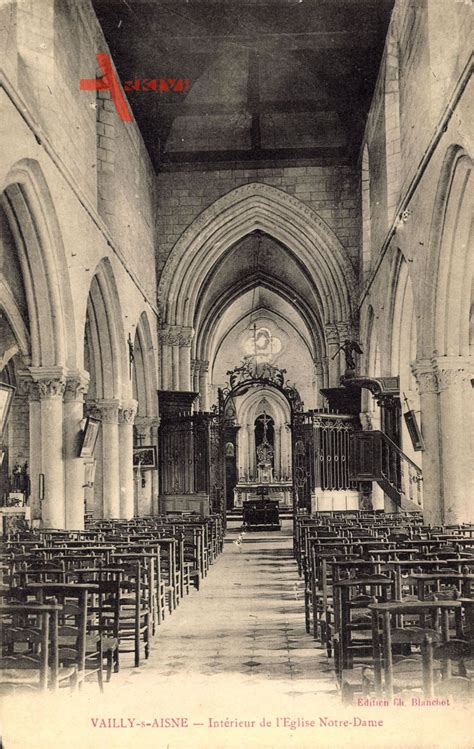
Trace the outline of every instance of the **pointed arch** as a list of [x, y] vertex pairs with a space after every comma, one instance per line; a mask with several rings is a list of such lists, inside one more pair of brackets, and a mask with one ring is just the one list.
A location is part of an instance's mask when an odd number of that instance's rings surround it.
[[230, 246], [249, 233], [258, 229], [265, 232], [284, 245], [300, 259], [321, 294], [325, 322], [349, 321], [352, 317], [350, 297], [355, 285], [354, 271], [343, 247], [332, 230], [313, 210], [295, 198], [274, 187], [259, 183], [252, 183], [235, 189], [212, 204], [186, 229], [173, 248], [163, 270], [158, 291], [158, 299], [165, 306], [164, 321], [171, 325], [193, 326], [194, 318], [199, 292], [210, 271]]
[[108, 258], [103, 258], [96, 268], [90, 287], [87, 305], [85, 342], [88, 350], [85, 359], [89, 365], [91, 377], [91, 387], [88, 394], [88, 398], [109, 399], [119, 399], [124, 395], [123, 387], [127, 373], [127, 365], [125, 345], [125, 335], [123, 327], [118, 292], [112, 268]]
[[432, 280], [432, 291], [427, 296], [427, 307], [423, 316], [424, 324], [422, 342], [422, 356], [429, 357], [435, 352], [439, 355], [469, 356], [469, 328], [474, 258], [472, 251], [473, 231], [472, 220], [474, 205], [473, 159], [460, 146], [454, 145], [448, 149], [442, 168], [435, 200], [429, 243], [431, 251], [428, 258], [427, 277]]
[[3, 184], [0, 201], [5, 211], [15, 243], [26, 293], [31, 339], [31, 357], [33, 366], [76, 366], [76, 341], [74, 319], [74, 309], [63, 243], [56, 212], [46, 180], [38, 163], [31, 159], [23, 159], [12, 166]]
[[157, 387], [155, 353], [149, 320], [145, 311], [141, 314], [136, 328], [134, 346], [133, 397], [138, 401], [138, 416], [156, 416], [157, 412]]

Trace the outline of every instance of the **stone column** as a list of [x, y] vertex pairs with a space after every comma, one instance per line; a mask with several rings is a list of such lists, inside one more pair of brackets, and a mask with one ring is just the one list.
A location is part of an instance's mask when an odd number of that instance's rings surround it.
[[314, 362], [313, 377], [313, 392], [314, 404], [312, 407], [317, 409], [320, 408], [320, 405], [323, 398], [319, 391], [324, 387], [324, 379], [323, 364], [322, 360], [317, 360]]
[[161, 382], [161, 389], [166, 390], [170, 390], [172, 386], [172, 362], [171, 347], [169, 341], [169, 331], [166, 327], [159, 331], [160, 350], [161, 354], [160, 360]]
[[191, 342], [194, 332], [192, 328], [187, 327], [183, 327], [180, 332], [179, 337], [179, 389], [182, 391], [189, 391], [192, 389], [191, 374]]
[[210, 407], [209, 401], [208, 374], [209, 362], [205, 360], [201, 360], [200, 364], [199, 377], [199, 386], [201, 409], [203, 411], [209, 411]]
[[285, 472], [291, 481], [292, 478], [292, 436], [291, 427], [289, 423], [284, 424], [284, 433], [283, 431], [285, 448], [284, 449]]
[[257, 478], [257, 467], [256, 454], [255, 431], [255, 426], [252, 424], [248, 425], [249, 447], [249, 474], [253, 477], [254, 482]]
[[442, 524], [444, 515], [440, 467], [439, 419], [438, 408], [438, 388], [437, 377], [431, 360], [416, 360], [412, 365], [412, 370], [417, 380], [420, 399], [420, 426], [425, 446], [422, 459], [423, 483], [423, 514], [425, 522], [434, 525]]
[[120, 501], [120, 518], [128, 520], [134, 516], [134, 486], [133, 463], [133, 426], [137, 408], [137, 401], [133, 400], [129, 402], [122, 404], [118, 412], [119, 454]]
[[[191, 362], [191, 389], [195, 392], [199, 392], [199, 378], [200, 360], [192, 359]], [[200, 396], [200, 394], [193, 405], [194, 410], [198, 411], [202, 410]]]
[[437, 376], [439, 396], [440, 438], [442, 469], [441, 475], [444, 505], [444, 514], [443, 523], [454, 524], [474, 521], [473, 489], [472, 422], [472, 390], [470, 382], [472, 374], [472, 365], [466, 358], [454, 356], [444, 356], [433, 359], [434, 366]]
[[29, 371], [21, 371], [17, 373], [17, 380], [20, 393], [27, 395], [29, 404], [29, 458], [28, 462], [30, 481], [31, 486], [29, 502], [32, 520], [41, 521], [41, 509], [38, 490], [39, 488], [39, 475], [41, 472], [41, 433], [40, 400], [38, 384], [34, 382]]
[[327, 324], [325, 328], [328, 356], [328, 383], [329, 387], [338, 387], [341, 373], [340, 357], [344, 354], [334, 356], [338, 350], [340, 343], [338, 331], [335, 324]]
[[243, 425], [237, 432], [236, 442], [237, 458], [238, 481], [245, 478], [248, 473], [246, 469], [246, 462], [248, 454], [247, 439], [247, 428]]
[[[156, 515], [160, 514], [159, 509], [159, 481], [158, 466], [157, 469], [151, 472], [151, 514]], [[159, 430], [161, 419], [157, 416], [152, 419], [150, 434], [151, 440], [151, 444], [155, 445], [157, 456], [157, 467], [159, 464]]]
[[67, 529], [82, 530], [84, 526], [85, 494], [84, 482], [85, 478], [83, 459], [79, 457], [81, 435], [80, 424], [83, 419], [84, 409], [84, 395], [87, 391], [89, 382], [89, 375], [85, 371], [75, 373], [68, 373], [64, 395], [63, 412], [64, 459], [65, 473], [65, 517]]
[[66, 524], [64, 473], [63, 442], [63, 397], [66, 385], [65, 371], [61, 368], [42, 368], [29, 368], [33, 378], [37, 384], [40, 402], [39, 407], [40, 431], [35, 436], [41, 446], [41, 472], [44, 476], [44, 498], [41, 509], [42, 527], [64, 529]]
[[171, 349], [172, 359], [172, 376], [171, 389], [177, 391], [180, 389], [180, 381], [179, 358], [179, 344], [174, 344]]
[[275, 425], [274, 432], [274, 478], [279, 480], [281, 475], [281, 427]]
[[103, 508], [103, 517], [107, 519], [114, 518], [120, 518], [120, 475], [119, 471], [120, 461], [118, 416], [119, 406], [119, 400], [98, 400], [96, 404], [96, 413], [101, 422], [102, 437], [101, 441], [102, 447], [102, 486]]

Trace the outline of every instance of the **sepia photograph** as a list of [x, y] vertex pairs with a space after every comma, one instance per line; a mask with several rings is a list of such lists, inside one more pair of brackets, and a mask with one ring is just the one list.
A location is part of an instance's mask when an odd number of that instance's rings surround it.
[[473, 0], [0, 0], [0, 749], [431, 749], [474, 749], [474, 349]]

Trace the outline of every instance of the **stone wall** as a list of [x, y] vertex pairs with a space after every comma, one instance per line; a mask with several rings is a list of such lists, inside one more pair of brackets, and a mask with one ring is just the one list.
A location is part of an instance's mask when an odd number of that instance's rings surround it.
[[181, 171], [160, 173], [157, 177], [158, 198], [157, 223], [157, 269], [161, 271], [174, 244], [182, 233], [202, 211], [223, 195], [244, 184], [258, 182], [273, 186], [294, 196], [314, 209], [318, 214], [333, 230], [347, 251], [348, 255], [355, 268], [358, 259], [360, 231], [360, 216], [357, 177], [355, 171], [347, 166], [303, 166], [293, 167], [247, 168], [244, 164], [237, 167], [203, 171]]

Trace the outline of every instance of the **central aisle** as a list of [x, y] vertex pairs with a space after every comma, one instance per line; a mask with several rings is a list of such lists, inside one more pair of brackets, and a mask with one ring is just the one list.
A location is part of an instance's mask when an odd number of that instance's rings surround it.
[[[157, 679], [175, 677], [185, 680], [197, 676], [240, 674], [252, 680], [279, 680], [284, 691], [336, 692], [334, 676], [324, 652], [305, 631], [304, 616], [303, 582], [299, 579], [292, 551], [292, 522], [285, 520], [282, 532], [247, 533], [242, 536], [238, 527], [228, 529], [223, 553], [211, 567], [207, 578], [203, 581], [199, 592], [193, 591], [158, 629], [149, 660], [138, 670], [144, 675], [152, 670]], [[128, 681], [139, 687], [137, 671], [127, 667], [123, 673]]]

